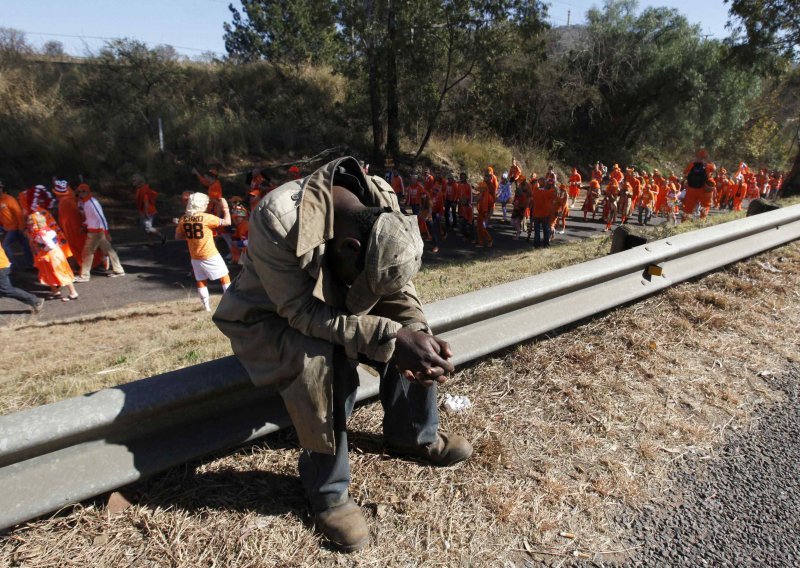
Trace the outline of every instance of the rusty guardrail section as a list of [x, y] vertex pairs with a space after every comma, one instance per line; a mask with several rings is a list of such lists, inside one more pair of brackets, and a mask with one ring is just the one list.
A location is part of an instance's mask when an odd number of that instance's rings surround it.
[[[238, 360], [228, 357], [12, 414], [0, 416], [0, 530], [119, 487], [186, 461], [249, 442], [290, 425], [280, 397], [271, 390], [253, 387]], [[457, 366], [604, 311], [654, 293], [682, 281], [800, 238], [800, 204], [763, 214], [659, 240], [614, 255], [448, 299], [424, 307], [432, 328], [452, 345]], [[362, 369], [358, 400], [374, 398], [378, 393], [378, 379]]]

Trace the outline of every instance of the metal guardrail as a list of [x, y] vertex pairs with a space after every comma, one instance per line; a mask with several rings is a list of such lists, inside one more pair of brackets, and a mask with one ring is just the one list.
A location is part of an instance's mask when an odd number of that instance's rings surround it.
[[[0, 530], [103, 493], [187, 461], [257, 439], [291, 424], [280, 399], [272, 390], [252, 386], [242, 366], [233, 356], [0, 417]], [[441, 301], [424, 307], [432, 328], [453, 346], [455, 365], [460, 365], [628, 302], [647, 296], [681, 281], [800, 238], [800, 205], [795, 206], [663, 239], [610, 256]], [[378, 379], [360, 368], [361, 383], [357, 400], [373, 399], [378, 393]], [[648, 268], [657, 264], [661, 269], [661, 276], [650, 276]]]

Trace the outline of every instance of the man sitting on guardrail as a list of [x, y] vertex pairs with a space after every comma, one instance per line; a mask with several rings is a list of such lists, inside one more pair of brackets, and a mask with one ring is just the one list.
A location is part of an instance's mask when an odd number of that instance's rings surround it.
[[395, 191], [381, 177], [365, 175], [354, 158], [338, 158], [301, 180], [291, 181], [269, 193], [251, 214], [248, 251], [241, 273], [220, 301], [213, 320], [230, 339], [234, 351], [256, 385], [271, 385], [279, 390], [301, 442], [299, 474], [314, 511], [317, 526], [341, 551], [355, 551], [366, 546], [370, 533], [359, 508], [348, 495], [350, 475], [345, 423], [354, 405], [358, 384], [357, 361], [367, 361], [380, 372], [380, 396], [384, 411], [383, 428], [386, 446], [393, 452], [414, 456], [434, 465], [448, 466], [468, 458], [473, 449], [464, 437], [438, 432], [437, 386], [453, 368], [449, 344], [431, 334], [411, 279], [419, 269], [423, 247], [416, 218], [400, 214]]

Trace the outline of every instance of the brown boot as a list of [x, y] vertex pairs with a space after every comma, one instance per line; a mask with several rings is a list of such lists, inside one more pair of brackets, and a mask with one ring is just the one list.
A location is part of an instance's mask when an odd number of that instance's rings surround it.
[[327, 538], [333, 546], [342, 551], [348, 553], [360, 550], [369, 543], [369, 529], [359, 507], [349, 498], [345, 503], [325, 510], [315, 515], [315, 525]]
[[450, 466], [467, 459], [471, 456], [473, 449], [470, 443], [461, 435], [439, 432], [437, 441], [427, 445], [406, 447], [392, 444], [387, 444], [389, 452], [402, 455], [411, 456], [433, 465], [443, 467]]

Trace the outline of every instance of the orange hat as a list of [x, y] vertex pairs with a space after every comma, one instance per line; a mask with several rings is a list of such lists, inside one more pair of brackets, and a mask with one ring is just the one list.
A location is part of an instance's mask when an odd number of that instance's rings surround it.
[[487, 172], [493, 175], [494, 173], [493, 167], [490, 165], [491, 166], [487, 166], [486, 171], [487, 169]]
[[91, 189], [89, 185], [85, 183], [82, 183], [77, 186], [76, 191], [78, 192], [85, 191], [90, 194], [91, 194]]

